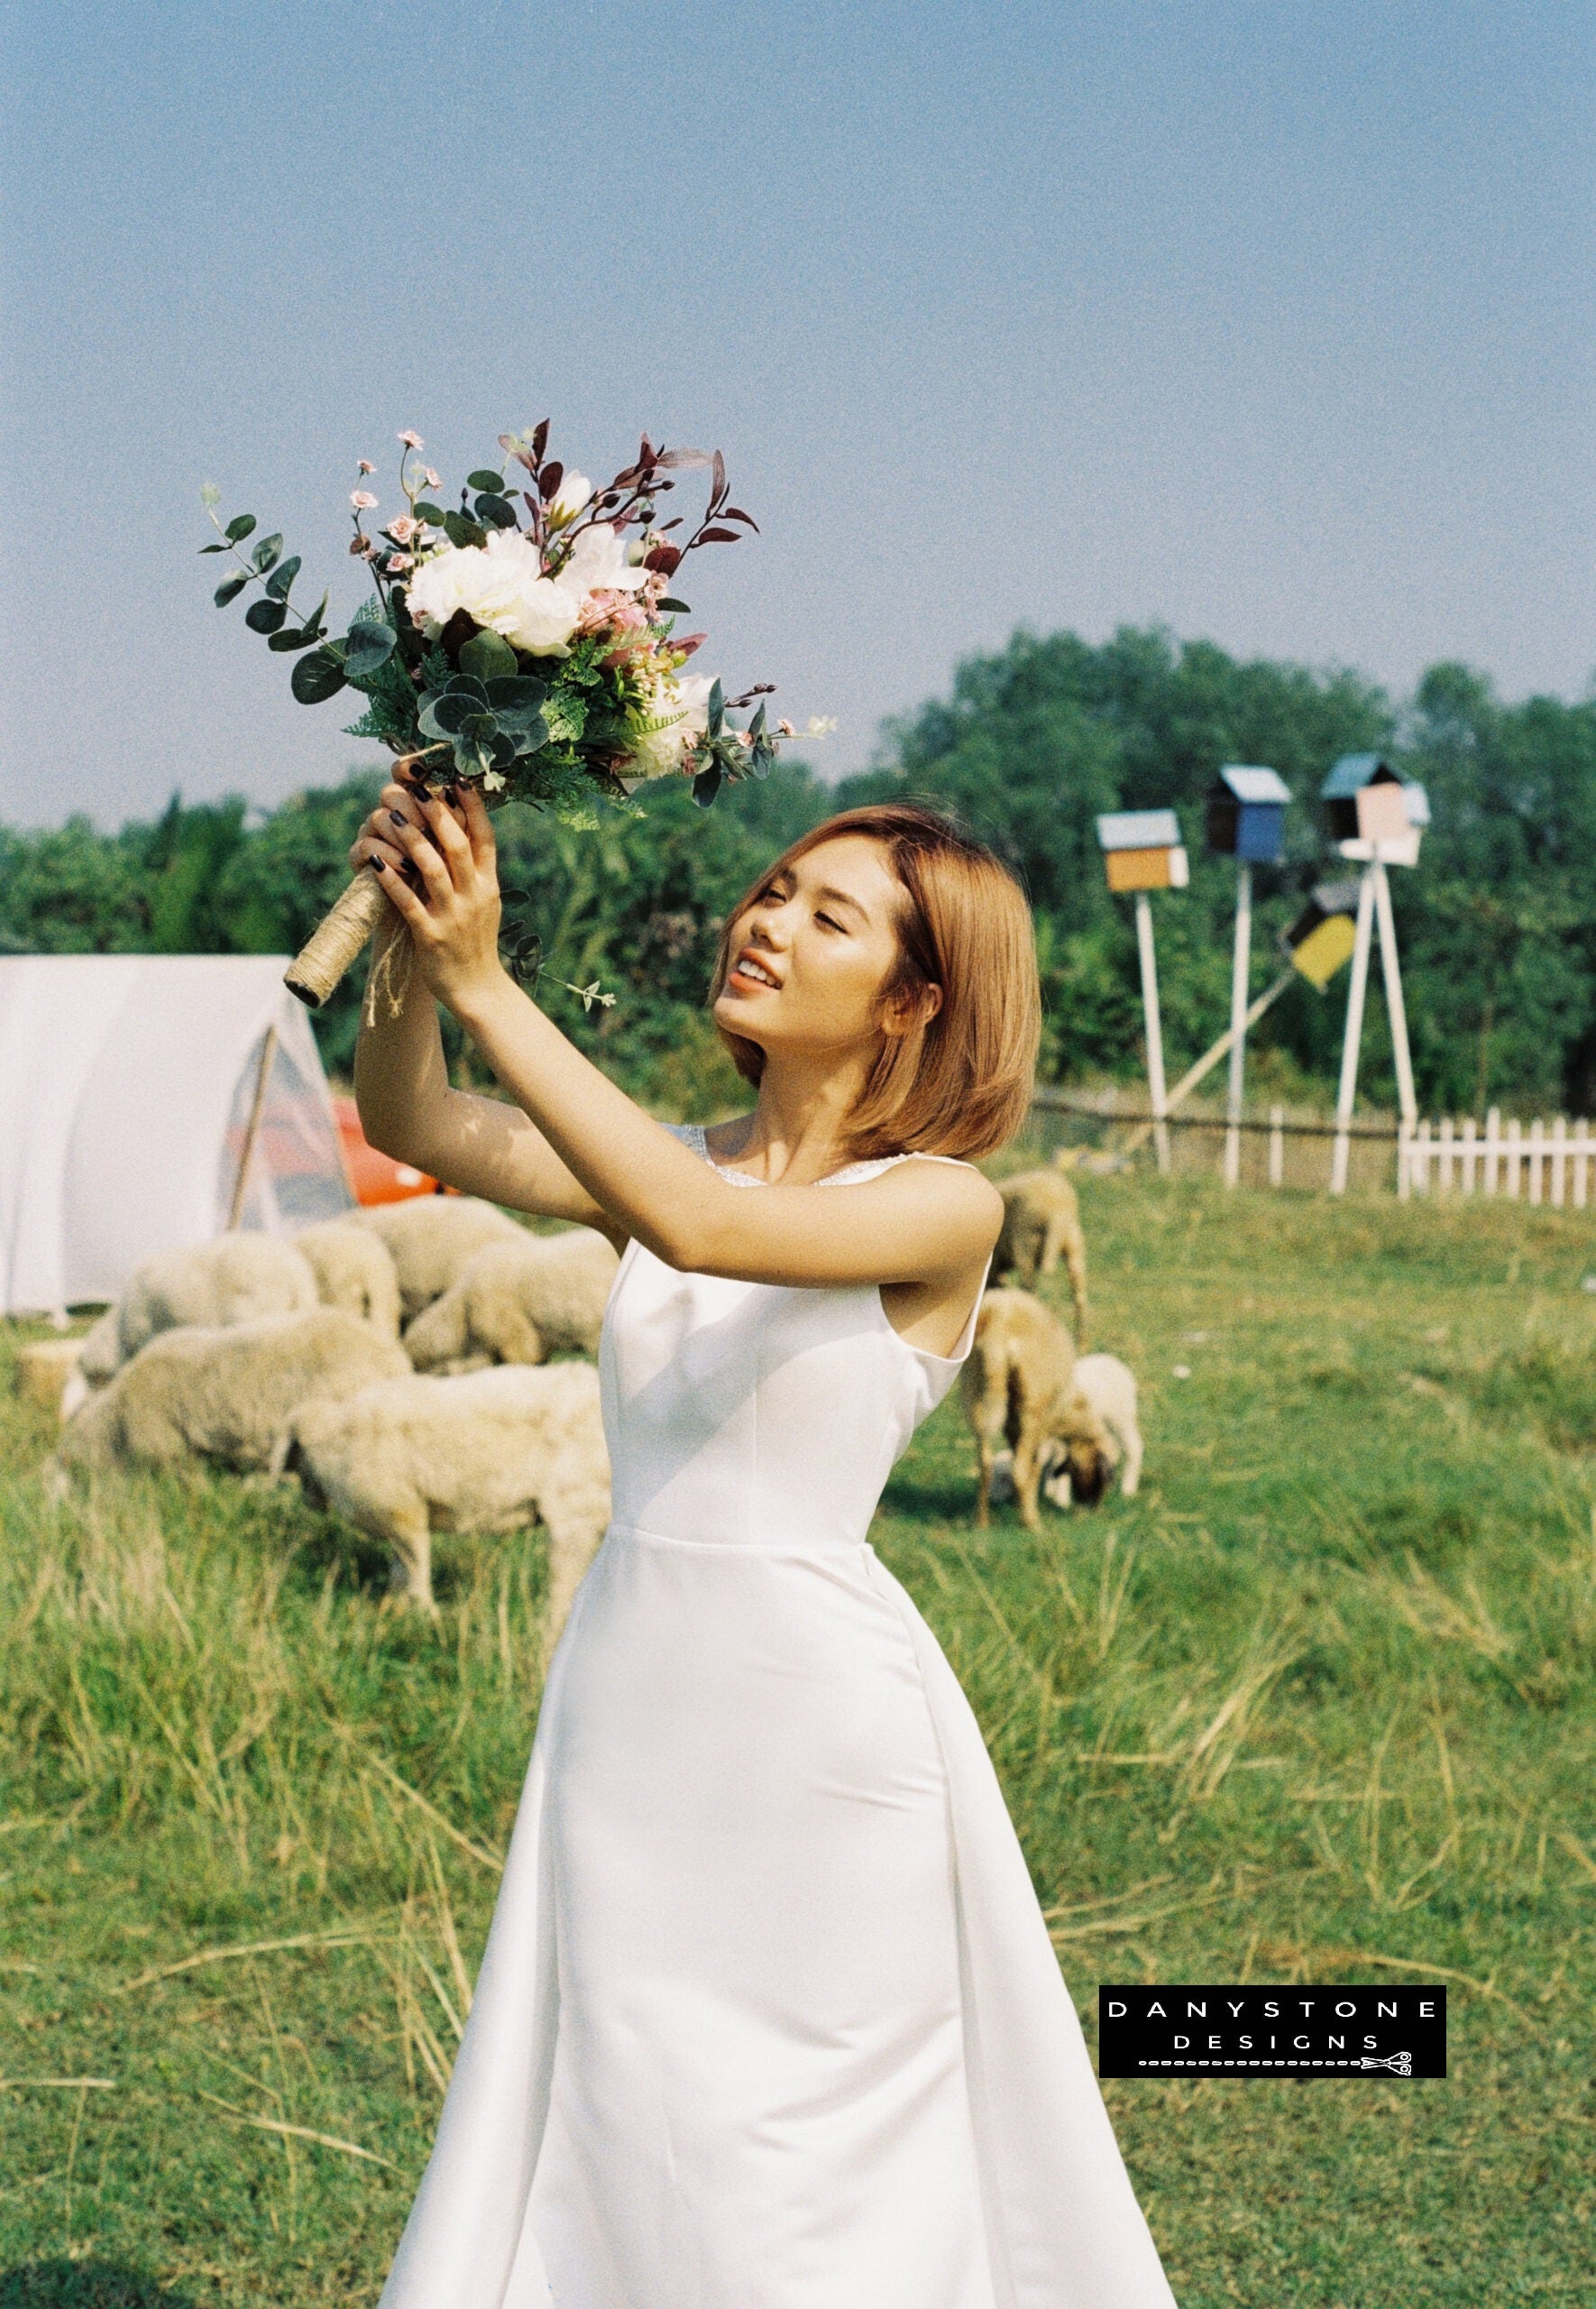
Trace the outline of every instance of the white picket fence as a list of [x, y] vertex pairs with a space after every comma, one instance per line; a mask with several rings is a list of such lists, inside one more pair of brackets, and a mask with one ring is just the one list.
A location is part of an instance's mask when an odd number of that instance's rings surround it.
[[1503, 1123], [1500, 1110], [1492, 1109], [1481, 1130], [1474, 1118], [1421, 1119], [1399, 1146], [1399, 1192], [1495, 1196], [1582, 1210], [1588, 1207], [1591, 1164], [1596, 1158], [1596, 1136], [1588, 1121], [1555, 1117], [1549, 1123], [1537, 1118], [1527, 1127], [1515, 1118]]

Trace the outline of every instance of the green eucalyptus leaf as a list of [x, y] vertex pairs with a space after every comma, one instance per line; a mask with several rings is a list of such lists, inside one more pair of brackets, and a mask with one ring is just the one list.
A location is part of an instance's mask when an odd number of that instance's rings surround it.
[[720, 736], [724, 715], [724, 695], [722, 683], [718, 677], [712, 685], [708, 703], [708, 734], [711, 741]]
[[458, 512], [449, 511], [443, 515], [442, 524], [451, 543], [461, 548], [485, 546], [488, 533], [482, 526]]
[[242, 514], [233, 519], [226, 526], [225, 535], [228, 543], [235, 544], [253, 532], [257, 525], [255, 517], [248, 514]]
[[251, 630], [264, 634], [273, 634], [285, 623], [288, 613], [286, 604], [280, 601], [261, 597], [252, 604], [245, 614], [245, 622]]
[[198, 548], [199, 554], [217, 554], [225, 552], [227, 548], [221, 541], [214, 541]]
[[266, 582], [265, 591], [270, 597], [286, 601], [302, 565], [300, 557], [294, 556], [278, 565]]
[[280, 557], [283, 543], [281, 533], [274, 533], [257, 544], [252, 557], [252, 565], [257, 573], [263, 574], [273, 566]]
[[690, 605], [678, 598], [672, 596], [661, 597], [656, 606], [662, 612], [674, 614], [691, 615]]
[[702, 807], [707, 807], [714, 801], [721, 781], [721, 774], [718, 766], [712, 761], [696, 774], [693, 779], [692, 790], [693, 802]]
[[235, 575], [225, 580], [216, 587], [213, 598], [216, 606], [225, 606], [237, 597], [250, 581], [248, 575]]
[[506, 498], [493, 494], [483, 493], [474, 500], [474, 509], [480, 520], [485, 527], [497, 529], [512, 529], [518, 526], [513, 507]]
[[473, 635], [461, 647], [458, 662], [463, 672], [488, 683], [514, 676], [518, 667], [514, 649], [502, 636], [491, 630], [482, 630]]
[[344, 665], [346, 678], [358, 681], [377, 671], [393, 653], [397, 639], [392, 628], [383, 622], [358, 622], [351, 628], [345, 640]]
[[322, 639], [322, 630], [317, 625], [287, 628], [268, 637], [268, 649], [275, 652], [292, 653], [308, 648]]
[[485, 492], [493, 494], [501, 494], [503, 488], [503, 476], [497, 469], [481, 468], [472, 471], [466, 477], [466, 485], [470, 490]]
[[429, 501], [417, 501], [413, 507], [413, 517], [434, 526], [442, 526], [445, 519], [443, 510]]
[[314, 704], [331, 697], [346, 684], [342, 660], [328, 648], [323, 646], [298, 660], [292, 673], [290, 685], [293, 695], [300, 704]]
[[514, 678], [490, 678], [486, 684], [487, 702], [500, 713], [516, 712], [540, 707], [548, 694], [548, 685], [535, 676], [523, 676], [518, 673]]

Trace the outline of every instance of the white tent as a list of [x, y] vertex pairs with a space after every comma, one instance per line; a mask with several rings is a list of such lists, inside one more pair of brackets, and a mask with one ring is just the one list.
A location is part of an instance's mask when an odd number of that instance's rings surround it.
[[282, 984], [286, 956], [33, 956], [0, 959], [0, 1313], [50, 1311], [115, 1298], [142, 1263], [164, 1251], [210, 1239], [228, 1226], [265, 1057], [271, 1059], [236, 1224], [276, 1232], [353, 1208], [326, 1080], [307, 1012]]

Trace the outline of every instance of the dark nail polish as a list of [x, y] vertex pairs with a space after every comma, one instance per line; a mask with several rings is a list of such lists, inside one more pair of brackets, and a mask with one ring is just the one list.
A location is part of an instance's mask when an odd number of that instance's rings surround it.
[[444, 798], [452, 806], [457, 806], [459, 799], [457, 789], [452, 786], [444, 787]]
[[402, 827], [408, 825], [408, 822], [404, 814], [390, 808], [389, 814], [394, 823]]

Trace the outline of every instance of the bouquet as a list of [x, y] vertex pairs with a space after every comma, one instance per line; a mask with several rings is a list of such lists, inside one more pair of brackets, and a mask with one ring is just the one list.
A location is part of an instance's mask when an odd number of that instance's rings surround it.
[[[360, 461], [350, 553], [365, 564], [376, 591], [336, 639], [326, 626], [327, 595], [307, 614], [292, 601], [302, 562], [272, 533], [245, 550], [258, 523], [247, 513], [221, 523], [214, 488], [204, 494], [218, 538], [200, 551], [232, 554], [240, 566], [215, 589], [218, 607], [258, 586], [244, 620], [272, 650], [296, 656], [289, 686], [301, 704], [318, 704], [348, 687], [367, 700], [348, 734], [379, 740], [400, 758], [398, 768], [430, 788], [472, 783], [491, 805], [520, 799], [591, 828], [597, 797], [622, 806], [642, 780], [670, 774], [690, 776], [695, 802], [709, 805], [724, 780], [767, 775], [791, 722], [769, 731], [763, 702], [743, 726], [730, 717], [770, 692], [766, 683], [728, 700], [720, 681], [683, 672], [706, 636], [674, 630], [688, 608], [673, 589], [683, 557], [701, 547], [734, 543], [757, 523], [731, 502], [721, 454], [655, 448], [645, 435], [636, 461], [599, 488], [547, 455], [548, 420], [525, 433], [500, 435], [501, 466], [471, 471], [453, 509], [443, 506], [441, 476], [420, 461], [425, 445], [412, 430], [400, 433], [403, 510], [373, 535], [365, 525], [378, 509], [372, 464]], [[362, 869], [296, 959], [285, 981], [311, 1007], [326, 1000], [380, 921], [386, 903], [375, 875]], [[709, 503], [695, 527], [659, 514], [682, 472], [709, 469]]]

